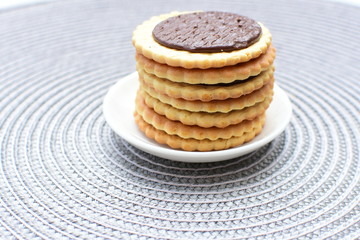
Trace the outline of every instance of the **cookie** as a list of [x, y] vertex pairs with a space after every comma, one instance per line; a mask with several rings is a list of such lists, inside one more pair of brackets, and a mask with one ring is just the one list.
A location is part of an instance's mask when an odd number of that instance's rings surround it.
[[141, 131], [145, 133], [146, 136], [152, 139], [161, 144], [165, 144], [169, 146], [174, 149], [181, 149], [187, 151], [207, 151], [222, 150], [237, 146], [250, 141], [257, 135], [261, 132], [263, 126], [257, 126], [250, 131], [244, 132], [241, 136], [233, 137], [227, 139], [223, 139], [211, 140], [207, 139], [199, 140], [191, 138], [185, 139], [175, 135], [169, 135], [164, 131], [155, 129], [155, 128], [143, 120], [139, 114], [135, 113], [134, 115], [136, 123]]
[[260, 38], [249, 46], [245, 48], [228, 52], [221, 52], [201, 53], [193, 52], [171, 48], [162, 45], [153, 39], [153, 31], [157, 24], [172, 17], [186, 13], [174, 12], [173, 13], [156, 16], [146, 21], [135, 29], [133, 33], [132, 42], [137, 52], [143, 55], [147, 58], [152, 59], [159, 63], [166, 64], [171, 66], [187, 68], [187, 69], [198, 68], [203, 69], [212, 68], [216, 68], [233, 65], [243, 62], [246, 62], [261, 55], [266, 52], [271, 42], [272, 37], [270, 32], [263, 24], [259, 23], [261, 30], [261, 34]]
[[141, 83], [150, 87], [154, 89], [158, 92], [169, 96], [173, 98], [180, 98], [191, 101], [195, 100], [206, 101], [218, 100], [222, 100], [230, 98], [237, 98], [243, 95], [248, 94], [260, 88], [273, 80], [274, 67], [273, 69], [272, 65], [270, 68], [264, 71], [257, 76], [252, 77], [246, 80], [240, 81], [236, 81], [229, 84], [205, 85], [188, 84], [184, 83], [178, 83], [170, 81], [169, 80], [157, 77], [155, 75], [149, 74], [142, 70], [143, 69], [138, 69], [139, 79]]
[[186, 125], [196, 125], [205, 128], [213, 127], [224, 128], [230, 125], [237, 124], [245, 120], [251, 120], [264, 113], [271, 103], [272, 97], [268, 97], [263, 101], [252, 106], [244, 108], [240, 110], [234, 110], [228, 113], [224, 113], [218, 112], [214, 113], [198, 112], [192, 112], [175, 108], [156, 99], [147, 94], [145, 91], [138, 91], [136, 99], [136, 105], [143, 104], [144, 101], [146, 105], [151, 108], [157, 113], [164, 116], [169, 119], [175, 121], [179, 121]]
[[147, 94], [156, 99], [175, 108], [195, 112], [210, 112], [208, 113], [217, 112], [221, 112], [225, 113], [229, 112], [233, 110], [240, 110], [246, 107], [248, 107], [265, 100], [265, 98], [273, 95], [273, 80], [259, 89], [254, 91], [250, 93], [237, 98], [230, 98], [223, 100], [215, 100], [207, 102], [202, 101], [198, 100], [190, 101], [180, 98], [173, 98], [166, 95], [158, 92], [154, 89], [144, 84], [141, 85], [141, 90], [146, 91]]
[[174, 82], [179, 82], [193, 84], [207, 84], [230, 83], [236, 80], [243, 80], [256, 75], [267, 69], [272, 65], [276, 55], [274, 47], [271, 44], [266, 52], [258, 57], [247, 62], [221, 68], [197, 69], [186, 69], [179, 67], [172, 67], [165, 64], [161, 64], [147, 58], [140, 54], [136, 54], [136, 61], [139, 69], [143, 70], [147, 73], [152, 74], [160, 78], [164, 78]]
[[140, 129], [149, 137], [161, 144], [166, 144], [172, 148], [190, 151], [210, 151], [227, 149], [244, 143], [251, 140], [260, 133], [265, 123], [265, 115], [273, 97], [275, 48], [271, 44], [272, 36], [268, 29], [262, 24], [247, 17], [232, 13], [210, 11], [208, 12], [175, 12], [154, 17], [138, 26], [133, 33], [132, 41], [136, 51], [136, 68], [138, 72], [140, 84], [135, 101], [135, 120]]
[[169, 135], [176, 135], [182, 138], [186, 139], [191, 138], [199, 140], [207, 139], [211, 140], [224, 139], [228, 139], [234, 137], [240, 137], [243, 133], [251, 131], [254, 128], [262, 126], [265, 120], [265, 114], [260, 115], [252, 120], [245, 120], [238, 124], [231, 125], [227, 127], [223, 128], [212, 127], [210, 128], [204, 128], [197, 126], [193, 126], [185, 125], [178, 121], [174, 121], [170, 120], [164, 116], [157, 113], [143, 102], [139, 101], [137, 105], [136, 110], [137, 114], [141, 115], [142, 119], [146, 122], [154, 127], [155, 129], [165, 131]]

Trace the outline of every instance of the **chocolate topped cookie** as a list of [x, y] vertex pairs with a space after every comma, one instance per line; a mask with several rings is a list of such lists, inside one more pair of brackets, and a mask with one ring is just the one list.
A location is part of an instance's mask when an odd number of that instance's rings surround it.
[[274, 82], [274, 69], [275, 49], [271, 42], [271, 33], [263, 24], [238, 14], [212, 11], [208, 12], [174, 12], [153, 17], [139, 25], [134, 31], [132, 41], [136, 50], [136, 57], [139, 86], [135, 103], [136, 107], [134, 115], [135, 121], [141, 131], [148, 137], [160, 144], [165, 144], [172, 148], [188, 151], [205, 151], [222, 150], [238, 146], [255, 138], [262, 130], [266, 120], [266, 111], [272, 101]]
[[[132, 42], [138, 53], [161, 64], [165, 64], [169, 66], [191, 69], [197, 68], [201, 69], [218, 68], [243, 63], [256, 58], [265, 53], [271, 44], [271, 33], [263, 24], [236, 14], [219, 12], [172, 12], [172, 13], [155, 16], [139, 25], [138, 25], [133, 34]], [[171, 44], [179, 46], [168, 47], [159, 42], [161, 41], [171, 43], [166, 38], [163, 39], [159, 36], [164, 33], [155, 29], [161, 29], [161, 23], [170, 25], [173, 20], [185, 18], [193, 19], [196, 24], [189, 20], [177, 26], [171, 27], [166, 27], [166, 31], [182, 31], [187, 28], [188, 35], [180, 34], [177, 37], [181, 39], [182, 45], [177, 40]], [[214, 20], [213, 24], [203, 19], [202, 14], [208, 15], [208, 18]], [[199, 38], [200, 35], [205, 29], [206, 33], [202, 33], [203, 37]], [[181, 48], [185, 48], [190, 50], [178, 50]], [[200, 38], [199, 42], [193, 41]], [[188, 29], [197, 29], [191, 31]], [[160, 34], [158, 37], [157, 32]]]
[[255, 21], [247, 17], [232, 13], [222, 12], [211, 11], [207, 12], [198, 12], [183, 14], [169, 18], [157, 24], [153, 30], [152, 34], [155, 41], [164, 46], [175, 49], [201, 53], [229, 52], [230, 51], [242, 49], [251, 45], [260, 38], [262, 30], [260, 25]]

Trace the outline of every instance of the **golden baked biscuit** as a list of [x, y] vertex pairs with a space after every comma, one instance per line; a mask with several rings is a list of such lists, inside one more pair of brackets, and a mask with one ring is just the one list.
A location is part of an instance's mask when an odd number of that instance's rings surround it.
[[228, 139], [223, 139], [211, 140], [207, 139], [199, 140], [191, 138], [185, 139], [175, 135], [169, 135], [164, 131], [155, 129], [155, 128], [143, 120], [139, 114], [135, 113], [134, 115], [136, 123], [141, 131], [145, 133], [146, 136], [152, 139], [161, 144], [165, 144], [175, 149], [181, 149], [187, 151], [207, 151], [222, 150], [237, 146], [250, 141], [257, 135], [262, 131], [263, 125], [257, 126], [249, 131], [245, 132], [240, 136], [232, 137]]
[[132, 42], [137, 52], [142, 55], [159, 63], [166, 64], [170, 66], [181, 67], [189, 69], [196, 68], [204, 69], [211, 68], [216, 68], [234, 65], [242, 62], [246, 62], [261, 55], [266, 52], [271, 43], [272, 37], [270, 32], [263, 24], [259, 23], [261, 27], [262, 31], [260, 39], [247, 48], [242, 49], [229, 52], [207, 53], [197, 53], [165, 47], [154, 40], [152, 32], [156, 25], [166, 19], [177, 15], [184, 14], [184, 12], [174, 12], [153, 17], [151, 19], [144, 22], [135, 29], [133, 33]]
[[247, 62], [231, 66], [228, 66], [220, 68], [198, 69], [186, 69], [179, 67], [172, 67], [165, 64], [161, 64], [147, 58], [140, 54], [136, 54], [137, 68], [144, 71], [149, 74], [152, 74], [160, 78], [164, 78], [174, 82], [193, 84], [207, 84], [230, 83], [239, 80], [244, 80], [252, 76], [255, 76], [267, 69], [272, 65], [276, 55], [274, 46], [270, 46], [266, 52], [258, 57]]
[[164, 131], [170, 135], [176, 135], [180, 137], [185, 139], [189, 138], [193, 138], [198, 140], [209, 139], [209, 140], [226, 139], [243, 135], [243, 133], [248, 132], [255, 128], [262, 126], [265, 119], [265, 114], [260, 115], [252, 120], [245, 120], [238, 124], [231, 125], [227, 127], [223, 128], [212, 127], [210, 128], [204, 128], [194, 125], [193, 126], [185, 125], [178, 121], [174, 121], [170, 120], [164, 116], [157, 113], [152, 109], [142, 102], [138, 102], [136, 109], [137, 114], [141, 115], [142, 119], [146, 122], [151, 125], [158, 130]]
[[138, 91], [136, 101], [136, 105], [141, 104], [143, 102], [157, 113], [164, 116], [169, 119], [175, 121], [179, 121], [186, 125], [195, 125], [206, 128], [213, 127], [224, 128], [228, 126], [233, 124], [237, 124], [245, 120], [251, 120], [264, 113], [271, 103], [272, 97], [268, 97], [263, 101], [252, 106], [244, 108], [240, 110], [235, 110], [228, 113], [224, 113], [218, 112], [214, 113], [198, 112], [192, 112], [175, 108], [158, 100], [153, 98], [144, 91]]
[[148, 74], [142, 70], [138, 70], [139, 79], [141, 83], [149, 86], [154, 89], [158, 92], [169, 96], [173, 98], [181, 98], [192, 101], [194, 100], [207, 101], [218, 100], [222, 100], [230, 98], [237, 98], [243, 95], [248, 94], [260, 88], [268, 83], [273, 81], [274, 68], [271, 66], [270, 68], [262, 72], [262, 73], [247, 80], [241, 81], [236, 81], [232, 83], [228, 84], [206, 85], [201, 85], [181, 83], [172, 82], [166, 79], [159, 78], [154, 75]]
[[235, 110], [240, 110], [246, 107], [248, 107], [265, 100], [265, 98], [269, 97], [273, 95], [273, 80], [262, 87], [248, 94], [241, 96], [237, 98], [230, 98], [223, 100], [214, 100], [206, 102], [205, 101], [195, 100], [191, 101], [180, 98], [173, 98], [166, 95], [158, 92], [154, 89], [150, 87], [145, 84], [141, 84], [140, 89], [148, 94], [152, 97], [166, 104], [170, 105], [175, 108], [195, 112], [207, 112], [211, 113], [216, 112], [221, 112], [226, 113]]

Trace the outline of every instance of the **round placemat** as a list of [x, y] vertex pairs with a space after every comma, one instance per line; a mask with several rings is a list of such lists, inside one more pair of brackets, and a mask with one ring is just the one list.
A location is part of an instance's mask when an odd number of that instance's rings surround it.
[[[127, 1], [63, 1], [0, 12], [0, 149], [0, 238], [5, 239], [273, 239], [357, 239], [360, 235], [360, 163], [359, 151], [360, 139], [359, 34], [360, 8], [328, 2], [274, 0], [270, 1], [195, 1], [184, 2], [131, 0]], [[102, 100], [108, 89], [119, 79], [135, 70], [134, 50], [131, 44], [131, 34], [135, 26], [152, 16], [176, 10], [198, 10], [196, 9], [230, 11], [245, 15], [262, 22], [271, 30], [277, 51], [276, 68], [276, 81], [290, 96], [293, 106], [293, 116], [285, 132], [273, 141], [255, 152], [229, 161], [201, 164], [181, 163], [155, 157], [138, 150], [116, 135], [105, 122], [102, 112]]]

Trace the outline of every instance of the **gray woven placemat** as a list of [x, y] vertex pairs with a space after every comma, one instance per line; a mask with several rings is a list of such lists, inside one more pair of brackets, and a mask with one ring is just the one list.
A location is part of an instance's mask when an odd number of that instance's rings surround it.
[[[0, 13], [0, 161], [0, 239], [240, 239], [293, 239], [354, 239], [360, 236], [360, 181], [359, 145], [360, 141], [360, 83], [360, 8], [327, 2], [295, 1], [188, 1], [131, 1], [63, 1], [8, 11]], [[263, 22], [271, 30], [278, 55], [276, 62], [276, 81], [290, 96], [294, 110], [291, 122], [284, 133], [271, 143], [249, 155], [229, 161], [205, 164], [180, 163], [157, 158], [136, 149], [117, 136], [105, 122], [101, 110], [103, 95], [119, 79], [135, 70], [134, 50], [131, 44], [131, 33], [135, 26], [151, 16], [175, 10], [194, 10], [198, 9], [238, 12]]]

